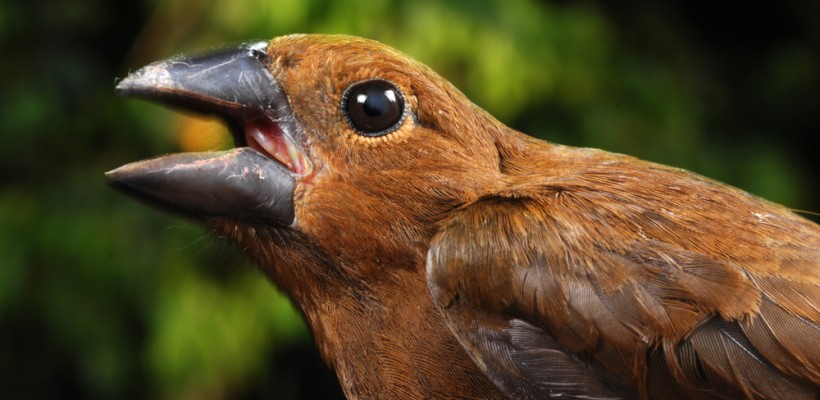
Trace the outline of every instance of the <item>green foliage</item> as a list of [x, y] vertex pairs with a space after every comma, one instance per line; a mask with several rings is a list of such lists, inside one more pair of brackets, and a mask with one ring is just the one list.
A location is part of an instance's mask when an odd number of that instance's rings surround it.
[[194, 388], [198, 391], [222, 393], [239, 384], [245, 384], [250, 377], [265, 364], [266, 355], [277, 346], [286, 345], [306, 333], [299, 316], [293, 311], [287, 299], [273, 289], [269, 283], [256, 274], [243, 274], [226, 285], [211, 281], [191, 270], [175, 279], [166, 279], [156, 300], [155, 314], [150, 317], [153, 328], [148, 337], [147, 361], [163, 392], [181, 396]]
[[[191, 0], [118, 2], [61, 0], [47, 7], [0, 0], [0, 36], [5, 60], [0, 66], [0, 391], [11, 398], [114, 397], [205, 398], [339, 396], [339, 392], [316, 390], [315, 367], [294, 384], [290, 379], [303, 368], [297, 358], [277, 359], [310, 341], [302, 321], [284, 297], [227, 245], [209, 238], [200, 228], [135, 203], [105, 187], [102, 172], [124, 163], [179, 149], [177, 115], [156, 105], [113, 97], [114, 79], [144, 64], [176, 53], [297, 32], [355, 34], [385, 42], [431, 66], [503, 122], [528, 133], [558, 143], [598, 147], [691, 169], [795, 208], [819, 211], [816, 158], [806, 139], [818, 133], [817, 96], [820, 91], [819, 43], [789, 33], [798, 16], [772, 20], [781, 35], [750, 49], [728, 39], [738, 35], [730, 25], [712, 25], [712, 37], [700, 38], [685, 2], [635, 3], [648, 14], [627, 14], [602, 2], [473, 1], [393, 0], [357, 0], [337, 2], [294, 0], [249, 0], [241, 2]], [[799, 1], [786, 2], [799, 9]]]

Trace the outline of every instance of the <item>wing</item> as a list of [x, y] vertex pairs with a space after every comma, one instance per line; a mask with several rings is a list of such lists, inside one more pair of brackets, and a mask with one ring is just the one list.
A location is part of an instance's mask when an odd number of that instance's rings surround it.
[[595, 174], [573, 181], [484, 197], [461, 209], [443, 223], [431, 244], [427, 263], [428, 285], [453, 334], [489, 378], [512, 398], [530, 399], [560, 396], [567, 398], [736, 398], [817, 399], [820, 389], [820, 227], [783, 209], [727, 187], [680, 173], [668, 170], [640, 184], [621, 175]]

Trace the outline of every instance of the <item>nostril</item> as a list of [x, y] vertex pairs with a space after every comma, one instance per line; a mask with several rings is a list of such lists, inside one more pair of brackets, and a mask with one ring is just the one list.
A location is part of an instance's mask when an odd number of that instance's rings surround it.
[[251, 52], [252, 56], [254, 57], [266, 66], [270, 64], [270, 57], [264, 50], [258, 49], [252, 49]]

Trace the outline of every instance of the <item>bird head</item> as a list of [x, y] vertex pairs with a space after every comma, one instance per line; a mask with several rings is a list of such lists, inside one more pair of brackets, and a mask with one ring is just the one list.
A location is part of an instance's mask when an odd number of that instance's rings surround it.
[[148, 65], [118, 82], [118, 94], [148, 98], [187, 110], [217, 115], [227, 122], [237, 148], [223, 152], [173, 154], [124, 166], [106, 174], [111, 185], [160, 207], [194, 218], [219, 234], [233, 238], [246, 248], [278, 284], [300, 300], [315, 297], [318, 286], [349, 286], [364, 279], [373, 280], [399, 269], [411, 271], [422, 279], [426, 247], [438, 222], [454, 209], [487, 191], [499, 183], [499, 150], [495, 144], [506, 128], [466, 99], [458, 90], [425, 66], [384, 45], [364, 39], [343, 36], [291, 35], [264, 42], [247, 44], [194, 57], [180, 56]]

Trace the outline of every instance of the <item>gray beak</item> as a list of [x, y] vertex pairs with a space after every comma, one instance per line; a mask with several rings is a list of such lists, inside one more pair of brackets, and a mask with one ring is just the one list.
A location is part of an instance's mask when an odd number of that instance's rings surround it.
[[[199, 220], [210, 217], [236, 217], [261, 220], [289, 226], [294, 222], [293, 194], [296, 182], [293, 173], [281, 164], [251, 148], [241, 147], [229, 151], [217, 152], [175, 154], [129, 164], [106, 173], [106, 178], [111, 186], [147, 203]], [[232, 128], [240, 127], [249, 116], [290, 112], [285, 95], [268, 69], [269, 59], [265, 51], [267, 43], [255, 43], [198, 57], [177, 57], [151, 64], [129, 75], [117, 85], [116, 91], [119, 95], [143, 97], [188, 110], [224, 117]], [[242, 144], [244, 137], [236, 137], [237, 144]]]

